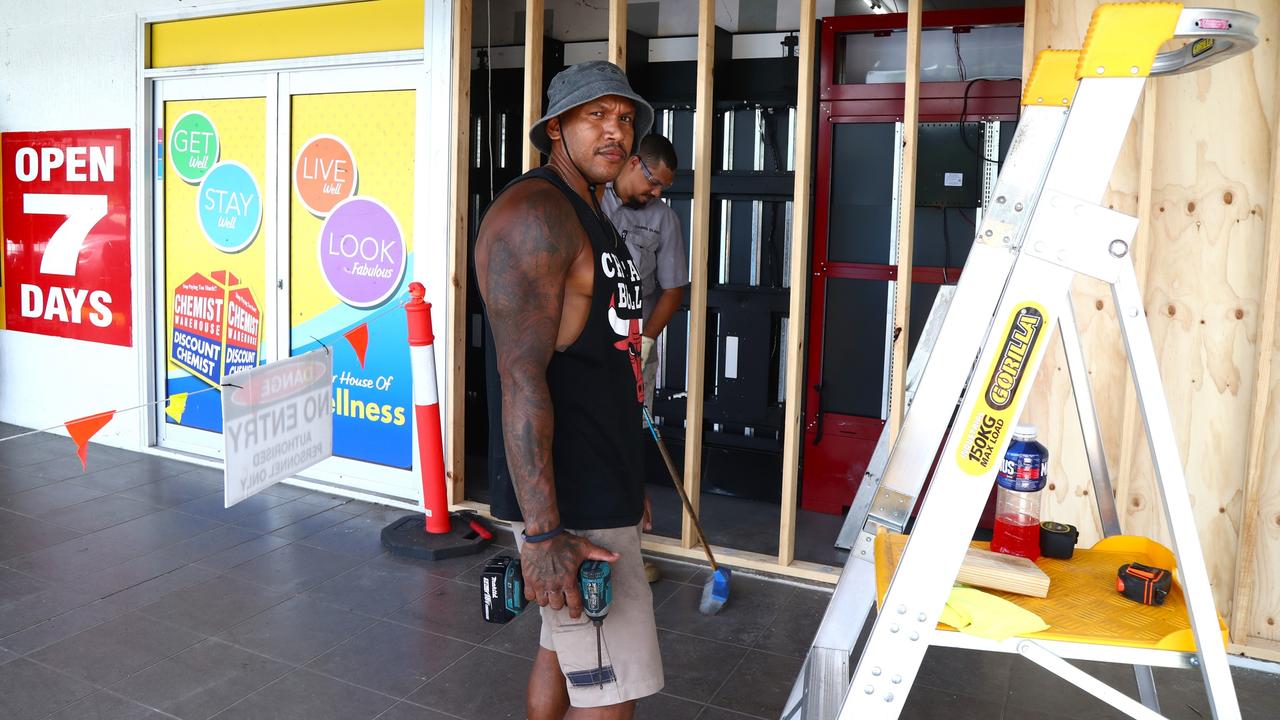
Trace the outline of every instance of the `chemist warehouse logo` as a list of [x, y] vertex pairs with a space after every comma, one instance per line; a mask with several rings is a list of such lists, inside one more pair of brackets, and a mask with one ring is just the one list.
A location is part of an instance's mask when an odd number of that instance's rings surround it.
[[245, 407], [266, 405], [295, 396], [309, 389], [315, 383], [328, 375], [328, 370], [322, 362], [301, 362], [292, 364], [274, 372], [261, 368], [244, 387], [238, 388], [231, 394], [230, 400], [238, 405]]
[[994, 359], [982, 397], [978, 400], [965, 428], [965, 435], [957, 450], [957, 461], [962, 470], [971, 475], [981, 476], [993, 468], [995, 455], [1009, 426], [1014, 420], [1013, 413], [1028, 370], [1032, 367], [1041, 345], [1040, 339], [1049, 320], [1044, 308], [1034, 303], [1025, 303], [1015, 308], [1007, 325], [1001, 350]]

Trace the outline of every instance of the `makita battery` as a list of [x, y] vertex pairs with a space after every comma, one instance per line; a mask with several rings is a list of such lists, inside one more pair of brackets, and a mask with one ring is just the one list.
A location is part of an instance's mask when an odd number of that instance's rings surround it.
[[487, 562], [482, 574], [483, 606], [484, 619], [488, 622], [497, 623], [507, 623], [521, 613], [527, 604], [523, 592], [523, 580], [520, 562], [518, 558], [507, 556], [496, 556]]

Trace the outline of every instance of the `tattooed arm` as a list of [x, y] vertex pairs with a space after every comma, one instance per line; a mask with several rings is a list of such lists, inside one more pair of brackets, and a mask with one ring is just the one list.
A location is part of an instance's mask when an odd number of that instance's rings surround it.
[[[589, 301], [594, 270], [590, 246], [573, 210], [562, 194], [544, 181], [528, 180], [508, 190], [496, 202], [481, 225], [476, 248], [476, 273], [492, 331], [502, 389], [502, 429], [509, 470], [528, 534], [543, 533], [560, 526], [552, 456], [554, 412], [546, 379], [547, 366], [557, 348], [570, 344], [580, 332], [586, 318], [583, 296]], [[546, 542], [524, 544], [521, 555], [527, 598], [557, 610], [567, 605], [573, 617], [580, 616], [582, 602], [577, 582], [577, 569], [585, 559], [616, 560], [618, 556], [566, 532]]]

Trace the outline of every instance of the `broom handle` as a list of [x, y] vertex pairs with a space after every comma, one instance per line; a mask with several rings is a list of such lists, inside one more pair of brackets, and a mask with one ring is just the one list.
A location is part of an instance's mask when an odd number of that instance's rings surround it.
[[662, 438], [658, 432], [646, 407], [644, 411], [644, 415], [675, 487], [686, 510], [690, 516], [713, 573], [718, 572], [718, 566], [700, 524], [697, 513], [694, 509], [679, 478], [677, 471]]

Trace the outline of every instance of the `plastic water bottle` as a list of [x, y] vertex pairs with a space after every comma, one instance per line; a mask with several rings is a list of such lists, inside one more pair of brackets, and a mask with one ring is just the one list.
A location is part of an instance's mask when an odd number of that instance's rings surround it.
[[1040, 557], [1039, 541], [1041, 496], [1047, 481], [1048, 452], [1044, 446], [1036, 441], [1037, 429], [1032, 425], [1020, 425], [1015, 429], [1013, 438], [997, 477], [998, 491], [991, 549], [997, 552], [1029, 558], [1034, 561]]

